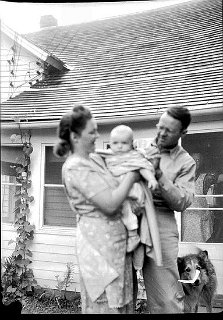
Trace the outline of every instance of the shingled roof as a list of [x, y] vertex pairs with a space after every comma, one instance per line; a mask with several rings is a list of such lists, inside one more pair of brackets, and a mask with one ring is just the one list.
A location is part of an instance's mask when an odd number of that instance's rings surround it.
[[218, 112], [223, 112], [222, 57], [222, 0], [193, 0], [184, 3], [104, 20], [47, 29], [25, 35], [26, 39], [43, 49], [49, 51], [74, 69], [62, 72], [48, 78], [33, 87], [34, 91], [26, 91], [2, 104], [2, 123], [10, 123], [12, 113], [16, 112], [21, 118], [29, 113], [28, 122], [32, 123], [57, 122], [63, 113], [71, 108], [72, 104], [76, 102], [82, 102], [90, 106], [97, 120], [112, 122], [116, 119], [142, 119], [159, 114], [162, 110], [170, 105], [186, 105], [193, 111], [200, 110], [212, 110]]

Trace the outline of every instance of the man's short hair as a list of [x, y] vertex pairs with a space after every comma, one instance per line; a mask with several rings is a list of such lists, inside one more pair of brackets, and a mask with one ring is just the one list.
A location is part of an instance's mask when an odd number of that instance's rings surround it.
[[174, 107], [169, 107], [166, 112], [167, 112], [167, 114], [176, 119], [180, 121], [182, 125], [182, 130], [187, 129], [191, 121], [191, 115], [189, 110], [185, 107], [177, 106], [172, 106]]

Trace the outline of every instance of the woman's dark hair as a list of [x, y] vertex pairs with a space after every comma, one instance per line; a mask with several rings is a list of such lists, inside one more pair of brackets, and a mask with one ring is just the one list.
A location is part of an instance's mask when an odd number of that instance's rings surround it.
[[58, 129], [58, 136], [60, 140], [54, 147], [54, 154], [59, 157], [62, 157], [68, 154], [69, 151], [73, 151], [72, 146], [72, 144], [70, 140], [70, 133], [73, 132], [79, 135], [80, 135], [83, 130], [85, 129], [87, 121], [92, 118], [92, 115], [89, 109], [81, 105], [75, 105], [72, 110], [73, 111], [68, 112], [61, 118]]
[[180, 121], [182, 125], [182, 130], [187, 129], [191, 121], [191, 116], [190, 111], [185, 107], [177, 106], [179, 107], [177, 107], [173, 106], [175, 107], [169, 107], [167, 110], [167, 114], [176, 119]]

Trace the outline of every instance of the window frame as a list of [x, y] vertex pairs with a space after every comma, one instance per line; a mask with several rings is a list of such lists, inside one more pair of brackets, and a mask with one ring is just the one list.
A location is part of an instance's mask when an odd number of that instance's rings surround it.
[[45, 175], [46, 155], [46, 147], [53, 147], [55, 143], [47, 143], [43, 142], [45, 143], [41, 143], [41, 162], [40, 189], [40, 204], [39, 225], [39, 232], [42, 233], [56, 234], [56, 235], [60, 234], [61, 235], [76, 235], [76, 227], [72, 226], [73, 227], [63, 226], [57, 226], [45, 225], [44, 222], [44, 201], [45, 185], [50, 186], [54, 186], [63, 187], [63, 185], [51, 184], [45, 184]]
[[[4, 143], [1, 145], [1, 149], [3, 147], [19, 147], [17, 148], [21, 147], [21, 148], [23, 147], [22, 143]], [[3, 226], [11, 226], [9, 227], [14, 228], [14, 221], [10, 222], [7, 222], [2, 220], [2, 215], [1, 218], [1, 222]], [[18, 187], [22, 185], [21, 183], [2, 182], [2, 179], [1, 181], [1, 186], [4, 185], [9, 185], [18, 186]], [[1, 205], [2, 207], [2, 203], [1, 201]], [[1, 173], [2, 175], [2, 172]], [[2, 199], [1, 200], [2, 202]]]

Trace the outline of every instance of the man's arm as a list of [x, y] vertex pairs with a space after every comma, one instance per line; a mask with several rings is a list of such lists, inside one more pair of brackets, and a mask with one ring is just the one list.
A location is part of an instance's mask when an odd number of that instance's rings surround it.
[[158, 181], [162, 197], [168, 204], [168, 205], [172, 210], [181, 212], [185, 210], [190, 206], [193, 200], [195, 191], [195, 173], [196, 167], [195, 163], [193, 159], [188, 158], [183, 167], [181, 172], [176, 178], [174, 182], [170, 180], [166, 177], [164, 172], [161, 171], [159, 167], [156, 171], [156, 177]]

